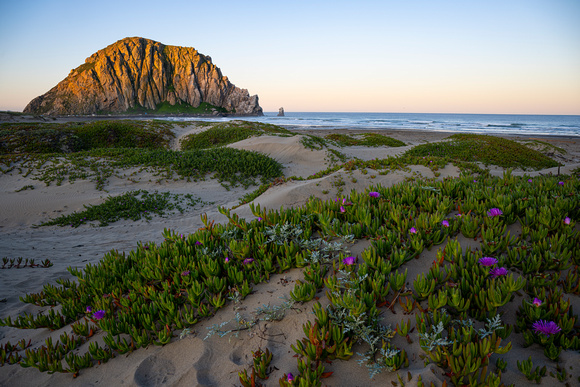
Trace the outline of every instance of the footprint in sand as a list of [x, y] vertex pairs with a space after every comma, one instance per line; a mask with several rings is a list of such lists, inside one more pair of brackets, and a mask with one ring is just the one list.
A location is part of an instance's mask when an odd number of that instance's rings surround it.
[[172, 380], [175, 376], [175, 372], [176, 370], [174, 364], [168, 359], [158, 357], [157, 355], [152, 355], [143, 361], [135, 371], [134, 380], [137, 386], [144, 387], [151, 387], [171, 384]]

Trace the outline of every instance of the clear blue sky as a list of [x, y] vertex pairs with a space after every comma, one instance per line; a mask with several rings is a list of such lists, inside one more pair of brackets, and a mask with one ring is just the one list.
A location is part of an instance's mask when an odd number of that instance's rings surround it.
[[580, 114], [580, 0], [465, 0], [301, 1], [146, 1], [62, 1], [0, 0], [0, 110], [22, 110], [31, 99], [48, 91], [93, 53], [124, 37], [139, 36], [174, 45], [193, 47], [212, 57], [213, 61], [234, 84], [258, 95], [264, 111], [276, 111], [282, 105], [288, 111], [428, 112], [481, 113]]

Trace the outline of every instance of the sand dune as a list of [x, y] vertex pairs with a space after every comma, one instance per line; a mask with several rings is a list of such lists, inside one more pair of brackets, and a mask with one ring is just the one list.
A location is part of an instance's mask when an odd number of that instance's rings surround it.
[[[207, 213], [209, 218], [221, 222], [227, 221], [217, 210], [218, 205], [230, 208], [236, 206], [240, 197], [252, 190], [238, 187], [229, 191], [213, 180], [189, 183], [181, 181], [155, 183], [151, 175], [142, 172], [139, 183], [113, 178], [106, 188], [108, 193], [96, 190], [93, 183], [82, 181], [49, 186], [20, 174], [0, 175], [0, 255], [12, 258], [50, 259], [55, 265], [46, 269], [20, 269], [0, 270], [0, 298], [7, 299], [0, 304], [0, 317], [14, 316], [25, 311], [46, 310], [19, 302], [19, 297], [28, 292], [39, 292], [44, 284], [55, 283], [56, 278], [73, 278], [65, 269], [69, 266], [82, 268], [88, 263], [96, 263], [109, 250], [130, 251], [141, 241], [161, 242], [163, 229], [168, 228], [184, 234], [193, 232], [202, 226], [200, 214]], [[268, 348], [274, 355], [274, 368], [266, 385], [278, 385], [278, 379], [288, 372], [296, 372], [296, 359], [290, 345], [303, 337], [302, 324], [312, 319], [311, 302], [288, 310], [284, 319], [278, 322], [261, 321], [252, 330], [240, 332], [239, 337], [219, 337], [215, 335], [205, 340], [209, 326], [233, 319], [233, 306], [222, 309], [211, 319], [197, 324], [191, 334], [164, 347], [151, 346], [111, 360], [107, 363], [83, 370], [76, 380], [67, 374], [49, 374], [14, 366], [0, 367], [0, 386], [54, 386], [58, 385], [97, 386], [127, 385], [132, 386], [226, 386], [239, 385], [237, 373], [251, 364], [252, 350]], [[192, 194], [211, 204], [201, 205], [184, 213], [148, 221], [122, 221], [103, 227], [60, 228], [56, 226], [37, 228], [30, 227], [59, 215], [81, 210], [84, 205], [101, 203], [107, 195], [117, 195], [135, 188]], [[378, 171], [338, 171], [318, 179], [288, 181], [270, 188], [252, 202], [268, 209], [302, 205], [311, 197], [333, 199], [352, 190], [362, 191], [373, 185], [391, 186], [414, 176], [435, 178], [430, 169], [420, 166], [410, 166], [408, 170], [393, 171], [381, 176]], [[326, 152], [307, 149], [300, 143], [300, 136], [289, 137], [261, 136], [238, 142], [230, 147], [266, 153], [284, 165], [284, 176], [307, 177], [330, 166]], [[243, 301], [241, 313], [249, 319], [255, 309], [265, 304], [280, 305], [302, 274], [298, 268], [281, 275], [274, 275], [269, 282], [254, 287], [254, 293]], [[390, 385], [398, 380], [396, 373], [383, 373], [370, 380], [366, 369], [352, 360], [347, 362], [336, 361], [333, 370], [335, 374], [325, 382], [329, 386], [353, 386]], [[425, 384], [441, 385], [443, 378], [435, 365], [424, 366], [417, 340], [409, 348], [410, 366], [401, 371], [407, 386], [417, 386], [419, 374]], [[39, 346], [48, 335], [56, 339], [63, 331], [70, 332], [70, 326], [54, 332], [44, 330], [24, 331], [5, 327], [0, 329], [2, 343], [26, 336]], [[407, 148], [374, 148], [350, 147], [341, 150], [348, 156], [369, 160], [398, 154]], [[406, 132], [389, 133], [411, 145], [443, 139], [444, 133]], [[567, 150], [568, 165], [561, 171], [567, 173], [580, 166], [580, 141], [558, 143], [558, 139], [551, 139]], [[436, 248], [423, 253], [420, 258], [409, 263], [409, 278], [413, 278], [432, 262]], [[566, 353], [561, 363], [577, 377], [578, 356]], [[516, 370], [504, 376], [505, 382], [523, 385], [528, 381]], [[192, 127], [176, 128], [177, 139], [172, 146], [178, 150], [180, 137], [200, 129]], [[526, 359], [529, 351], [514, 343], [514, 349], [508, 356]], [[360, 254], [368, 245], [369, 241], [360, 241], [349, 247], [353, 255]], [[437, 179], [460, 175], [458, 168], [448, 165]], [[234, 211], [243, 217], [253, 218], [247, 203]], [[385, 314], [385, 323], [401, 322], [401, 315]], [[36, 189], [14, 192], [25, 185], [33, 185]], [[557, 173], [557, 170], [548, 170], [522, 174]], [[541, 350], [533, 348], [534, 358], [541, 359]], [[324, 305], [328, 302], [322, 293], [319, 302]], [[504, 173], [501, 169], [494, 168], [493, 173]], [[556, 379], [548, 378], [543, 379], [549, 384]], [[412, 378], [407, 382], [407, 372]]]

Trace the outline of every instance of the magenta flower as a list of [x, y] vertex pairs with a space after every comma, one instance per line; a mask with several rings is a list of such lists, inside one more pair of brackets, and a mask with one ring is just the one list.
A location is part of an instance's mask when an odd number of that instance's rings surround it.
[[450, 226], [449, 222], [446, 220], [444, 220], [441, 222], [442, 226], [443, 226], [447, 228]]
[[416, 234], [417, 232], [417, 230], [413, 227], [411, 227], [409, 231], [411, 234]]
[[489, 272], [492, 277], [492, 278], [496, 278], [500, 276], [503, 276], [508, 274], [508, 270], [504, 267], [499, 267], [501, 268], [494, 268], [489, 271], [491, 272]]
[[478, 262], [481, 266], [485, 266], [486, 267], [495, 265], [498, 262], [496, 258], [490, 257], [481, 257]]
[[243, 264], [246, 265], [251, 263], [255, 260], [252, 258], [246, 258], [245, 260], [244, 258]]
[[496, 217], [502, 215], [503, 213], [500, 209], [496, 208], [491, 208], [487, 213], [488, 216], [491, 217]]
[[345, 213], [346, 211], [344, 207], [342, 206], [340, 206], [340, 211], [341, 213]]
[[369, 196], [374, 198], [378, 198], [380, 197], [380, 193], [375, 191], [371, 191], [370, 193], [369, 191]]
[[571, 221], [572, 220], [568, 217], [565, 217], [564, 220], [564, 224], [569, 225]]
[[105, 317], [106, 312], [103, 310], [98, 310], [93, 314], [93, 318], [96, 320], [99, 320]]
[[293, 382], [295, 378], [294, 377], [292, 373], [288, 373], [287, 378], [287, 382], [289, 383]]
[[181, 273], [181, 276], [188, 276], [190, 273], [190, 271], [188, 270], [184, 271]]
[[258, 222], [260, 222], [264, 219], [261, 217], [259, 217], [257, 218]]
[[555, 334], [561, 331], [561, 329], [554, 321], [550, 321], [538, 320], [532, 326], [536, 333], [541, 334], [548, 336]]
[[198, 245], [202, 245], [202, 242], [198, 241], [196, 241], [195, 244]]
[[351, 256], [344, 258], [342, 261], [343, 264], [348, 265], [353, 265], [355, 263], [356, 259], [356, 257]]
[[92, 308], [91, 306], [87, 306], [85, 312], [86, 313], [90, 313], [92, 312]]
[[540, 307], [542, 305], [542, 301], [540, 299], [536, 298], [534, 298], [532, 302], [532, 304], [536, 307]]
[[226, 262], [224, 263], [229, 263], [230, 260], [229, 257], [226, 257], [224, 261]]
[[528, 183], [532, 183], [532, 179], [528, 179]]
[[562, 182], [561, 180], [558, 184], [561, 186], [565, 185], [564, 184], [563, 180]]

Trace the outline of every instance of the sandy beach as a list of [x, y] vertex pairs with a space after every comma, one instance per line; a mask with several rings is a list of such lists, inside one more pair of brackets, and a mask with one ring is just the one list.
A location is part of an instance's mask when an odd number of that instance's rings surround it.
[[[57, 279], [75, 279], [66, 269], [72, 267], [82, 269], [88, 264], [96, 264], [109, 250], [130, 253], [140, 243], [162, 243], [164, 228], [187, 235], [203, 227], [201, 213], [218, 223], [228, 222], [217, 207], [236, 208], [241, 197], [253, 191], [256, 187], [226, 189], [215, 180], [193, 182], [161, 180], [149, 172], [130, 170], [127, 174], [135, 172], [135, 182], [112, 177], [102, 192], [91, 182], [81, 180], [48, 186], [15, 170], [0, 176], [0, 257], [34, 259], [37, 263], [48, 258], [53, 265], [48, 268], [0, 269], [0, 318], [44, 311], [49, 308], [22, 303], [19, 298], [27, 293], [40, 292], [45, 284], [56, 284]], [[164, 346], [150, 346], [81, 371], [76, 380], [69, 374], [40, 372], [36, 369], [6, 364], [0, 368], [0, 386], [240, 386], [238, 373], [252, 364], [252, 351], [269, 349], [273, 354], [272, 371], [265, 385], [273, 387], [286, 372], [297, 373], [295, 353], [290, 346], [305, 336], [301, 326], [312, 317], [312, 302], [294, 305], [281, 321], [261, 321], [250, 330], [241, 332], [238, 337], [215, 335], [205, 340], [209, 327], [232, 319], [235, 312], [230, 304], [214, 316], [195, 325], [191, 333]], [[252, 204], [271, 209], [303, 206], [311, 197], [328, 200], [355, 190], [363, 191], [371, 185], [389, 187], [413, 177], [439, 180], [460, 175], [459, 169], [449, 163], [436, 177], [430, 168], [419, 165], [383, 174], [370, 170], [337, 171], [317, 179], [289, 180], [273, 186], [254, 200]], [[84, 206], [102, 203], [108, 195], [114, 196], [136, 189], [193, 195], [201, 201], [196, 206], [170, 216], [137, 221], [122, 220], [105, 227], [82, 226], [77, 228], [53, 226], [35, 228], [34, 226], [60, 215], [82, 210]], [[309, 177], [332, 165], [326, 150], [306, 149], [300, 141], [300, 135], [324, 136], [329, 133], [358, 134], [353, 130], [331, 130], [303, 129], [295, 131], [299, 136], [286, 137], [263, 135], [228, 145], [233, 148], [256, 151], [270, 156], [282, 164], [284, 176]], [[406, 345], [410, 365], [397, 372], [384, 372], [369, 380], [367, 368], [359, 366], [354, 355], [350, 361], [335, 360], [330, 368], [335, 373], [322, 383], [328, 386], [381, 386], [399, 382], [398, 373], [407, 386], [418, 386], [419, 376], [425, 385], [441, 386], [446, 377], [435, 364], [425, 366], [418, 338], [408, 345], [402, 337], [395, 337], [395, 344]], [[417, 145], [445, 140], [451, 133], [403, 130], [376, 132], [406, 142], [404, 147], [369, 147], [357, 146], [338, 148], [348, 159], [374, 160], [399, 155]], [[280, 305], [303, 275], [300, 269], [293, 269], [281, 274], [272, 275], [269, 282], [255, 286], [252, 294], [242, 301], [242, 313], [248, 316], [262, 305]], [[566, 153], [552, 151], [549, 155], [564, 166], [538, 171], [512, 171], [517, 176], [569, 174], [580, 167], [580, 137], [533, 137], [561, 149]], [[504, 383], [522, 386], [531, 384], [516, 368], [516, 361], [532, 356], [535, 365], [548, 365], [548, 372], [556, 371], [554, 363], [544, 359], [540, 345], [524, 348], [522, 336], [514, 333], [510, 338], [513, 348], [505, 357], [510, 361], [502, 379]], [[32, 347], [39, 347], [48, 336], [56, 341], [63, 332], [72, 332], [69, 325], [57, 331], [18, 329], [0, 326], [0, 343], [32, 340]], [[564, 350], [559, 364], [570, 374], [569, 385], [577, 385], [580, 375], [580, 353]], [[436, 246], [408, 264], [410, 282], [432, 262], [440, 245]], [[179, 138], [205, 129], [193, 123], [188, 126], [175, 126], [172, 149], [180, 149]], [[385, 310], [383, 324], [395, 326], [404, 317], [400, 310], [398, 315]], [[371, 243], [364, 239], [349, 245], [350, 255], [357, 256]], [[248, 220], [256, 219], [247, 203], [231, 211]], [[580, 309], [580, 296], [569, 294], [570, 299], [576, 312]], [[561, 384], [547, 375], [540, 384], [548, 386]], [[490, 166], [491, 175], [501, 176], [504, 172], [502, 168]], [[515, 310], [505, 315], [507, 323], [515, 323]], [[330, 303], [322, 291], [316, 296], [323, 305]], [[92, 340], [102, 341], [103, 333], [99, 332]], [[34, 189], [15, 191], [30, 184]], [[78, 349], [79, 354], [87, 350], [87, 344]], [[414, 322], [414, 315], [404, 316]], [[355, 353], [362, 350], [355, 346]]]

